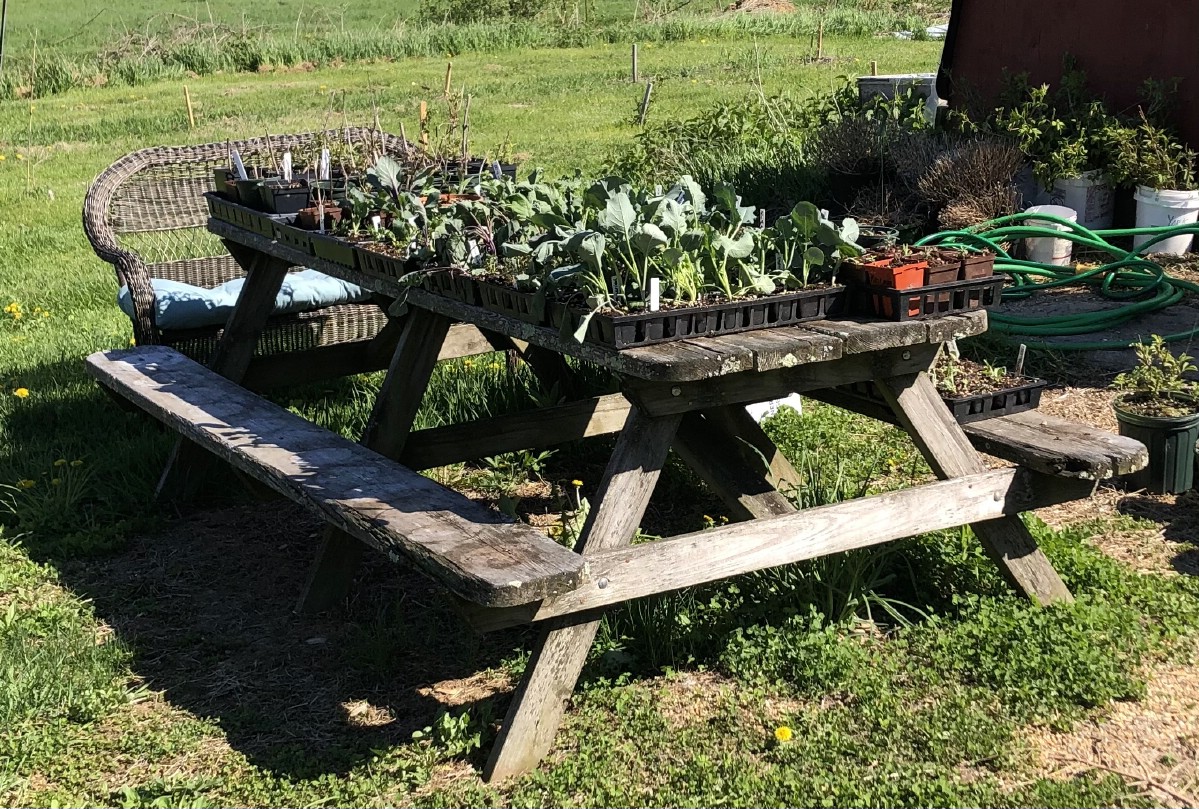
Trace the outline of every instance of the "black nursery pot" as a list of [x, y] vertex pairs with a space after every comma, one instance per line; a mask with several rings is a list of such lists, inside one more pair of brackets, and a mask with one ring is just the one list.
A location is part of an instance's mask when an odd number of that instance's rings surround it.
[[302, 182], [294, 182], [289, 184], [282, 181], [265, 181], [259, 188], [259, 194], [267, 210], [277, 214], [296, 214], [307, 206], [310, 197], [308, 187]]
[[1196, 413], [1178, 417], [1154, 417], [1130, 411], [1123, 406], [1119, 397], [1113, 404], [1120, 434], [1141, 442], [1147, 447], [1149, 462], [1145, 468], [1128, 476], [1126, 480], [1130, 488], [1147, 490], [1156, 493], [1183, 493], [1193, 488], [1196, 444], [1199, 439], [1199, 402], [1187, 400], [1196, 407]]

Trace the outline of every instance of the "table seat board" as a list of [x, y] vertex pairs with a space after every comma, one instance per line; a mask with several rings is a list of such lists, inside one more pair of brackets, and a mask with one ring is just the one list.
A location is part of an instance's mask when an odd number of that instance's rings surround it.
[[[1148, 464], [1147, 448], [1136, 440], [1037, 410], [1032, 410], [964, 424], [962, 429], [976, 450], [1051, 476], [1096, 481], [1133, 473], [1143, 468]], [[841, 387], [810, 392], [812, 398], [894, 424], [896, 420], [889, 407], [873, 399], [857, 395]]]
[[303, 419], [212, 372], [168, 347], [147, 346], [96, 353], [87, 358], [88, 371], [104, 386], [137, 405], [182, 434], [290, 498], [321, 513], [327, 520], [363, 541], [387, 553], [406, 557], [457, 595], [482, 606], [509, 606], [532, 602], [576, 588], [581, 580], [582, 558], [529, 526], [518, 524], [369, 449]]
[[973, 445], [983, 452], [1037, 471], [1062, 477], [1072, 477], [1087, 480], [1099, 480], [1132, 473], [1144, 468], [1148, 462], [1148, 451], [1144, 444], [1133, 439], [1035, 410], [1023, 412], [966, 424], [963, 429]]
[[402, 297], [419, 307], [563, 354], [595, 363], [629, 377], [650, 381], [696, 381], [748, 371], [760, 372], [839, 359], [845, 355], [933, 343], [980, 334], [988, 329], [985, 309], [926, 320], [899, 322], [846, 320], [814, 321], [810, 324], [711, 337], [696, 338], [620, 350], [588, 343], [577, 343], [554, 329], [520, 321], [511, 317], [390, 280], [373, 276], [315, 257], [284, 244], [220, 220], [210, 219], [207, 228], [217, 235], [259, 251], [356, 283], [388, 296]]

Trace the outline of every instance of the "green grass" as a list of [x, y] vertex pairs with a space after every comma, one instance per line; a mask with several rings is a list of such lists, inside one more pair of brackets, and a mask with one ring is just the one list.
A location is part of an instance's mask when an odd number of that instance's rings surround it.
[[[227, 0], [190, 0], [184, 3], [170, 3], [163, 0], [132, 0], [102, 7], [82, 0], [68, 0], [54, 5], [13, 0], [8, 8], [7, 56], [26, 57], [32, 49], [75, 57], [90, 56], [131, 36], [169, 38], [163, 35], [179, 27], [213, 26], [228, 32], [301, 38], [335, 35], [392, 36], [420, 13], [421, 0], [401, 0], [382, 4], [368, 0], [345, 0], [335, 6], [297, 0], [279, 0], [249, 4]], [[810, 17], [817, 10], [830, 21], [860, 19], [863, 26], [910, 16], [914, 5], [908, 2], [863, 2], [859, 0], [835, 0], [831, 3], [800, 0], [799, 11]], [[630, 22], [661, 16], [661, 3], [636, 3], [631, 0], [590, 0], [586, 5], [590, 23]], [[548, 22], [582, 20], [582, 4], [569, 0], [542, 4], [540, 16]], [[715, 0], [694, 0], [682, 9], [687, 14], [697, 16], [714, 14], [729, 4]], [[926, 8], [946, 11], [948, 2], [927, 4]]]
[[[131, 327], [115, 306], [112, 270], [92, 255], [77, 222], [90, 179], [121, 154], [139, 147], [319, 127], [327, 122], [370, 121], [377, 103], [385, 128], [414, 127], [418, 102], [435, 99], [445, 62], [426, 58], [302, 71], [189, 78], [200, 126], [187, 130], [178, 81], [72, 90], [44, 100], [0, 102], [0, 303], [20, 302], [24, 317], [0, 316], [0, 682], [0, 804], [142, 806], [297, 805], [1142, 805], [1147, 802], [1115, 776], [1046, 780], [1036, 777], [1022, 731], [1031, 723], [1066, 726], [1113, 700], [1137, 698], [1148, 666], [1189, 657], [1199, 623], [1199, 588], [1192, 579], [1135, 574], [1082, 542], [1091, 533], [1128, 525], [1034, 530], [1080, 601], [1043, 611], [1014, 598], [968, 531], [945, 532], [639, 602], [614, 612], [605, 622], [552, 757], [535, 774], [487, 787], [476, 776], [507, 702], [478, 683], [518, 677], [526, 661], [527, 630], [473, 639], [423, 579], [388, 567], [372, 566], [345, 613], [332, 620], [302, 620], [289, 613], [318, 526], [263, 505], [167, 521], [147, 504], [170, 437], [102, 396], [82, 372], [81, 359], [92, 350], [127, 345]], [[638, 129], [628, 123], [642, 91], [626, 82], [624, 47], [594, 47], [457, 56], [454, 74], [471, 92], [475, 150], [494, 153], [508, 140], [530, 165], [597, 171], [629, 146]], [[662, 123], [758, 94], [753, 68], [761, 66], [761, 91], [803, 98], [876, 59], [882, 72], [928, 70], [939, 56], [935, 43], [829, 38], [828, 49], [847, 61], [810, 66], [793, 38], [691, 41], [644, 49], [643, 72], [659, 77], [650, 119]], [[767, 430], [806, 477], [794, 498], [809, 505], [903, 484], [927, 473], [908, 440], [894, 429], [813, 404], [773, 418]], [[575, 477], [592, 493], [605, 459], [603, 441], [437, 473], [497, 498], [512, 497], [530, 476], [552, 483], [552, 495], [523, 508], [553, 512], [570, 505]], [[540, 395], [529, 374], [484, 359], [441, 366], [418, 421], [427, 426], [519, 407]], [[372, 376], [281, 392], [279, 402], [348, 436], [360, 432], [379, 378]], [[645, 529], [699, 529], [719, 507], [679, 463], [671, 462]], [[456, 697], [448, 708], [424, 689], [442, 680]], [[791, 742], [775, 741], [782, 725], [794, 730]]]

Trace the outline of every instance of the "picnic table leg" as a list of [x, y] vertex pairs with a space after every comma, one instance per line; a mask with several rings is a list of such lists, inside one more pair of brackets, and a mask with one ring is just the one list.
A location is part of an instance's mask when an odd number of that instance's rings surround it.
[[[448, 318], [426, 310], [415, 308], [406, 315], [400, 336], [361, 443], [373, 450], [393, 459], [400, 458], [451, 322]], [[363, 552], [363, 543], [339, 529], [329, 526], [324, 529], [321, 546], [296, 609], [300, 614], [313, 614], [329, 610], [346, 597]]]
[[[248, 274], [233, 312], [230, 316], [208, 368], [237, 383], [242, 381], [251, 362], [258, 339], [273, 309], [277, 294], [291, 265], [284, 260], [254, 251], [232, 242], [226, 242], [229, 251]], [[157, 486], [156, 497], [160, 499], [183, 499], [216, 462], [214, 456], [184, 438], [178, 438]]]
[[[773, 478], [796, 475], [791, 466], [743, 408], [722, 408], [711, 411], [687, 413], [679, 428], [674, 447], [683, 459], [725, 503], [733, 521], [777, 516], [795, 511], [794, 505], [778, 490]], [[753, 432], [732, 413], [722, 411], [738, 409], [758, 432]]]
[[[574, 616], [553, 622], [540, 635], [483, 773], [486, 780], [502, 779], [532, 769], [549, 750], [600, 623], [596, 618]], [[635, 407], [630, 412], [596, 496], [596, 506], [589, 516], [577, 549], [584, 555], [629, 544], [637, 531], [677, 429], [681, 416], [648, 417]]]
[[[901, 424], [912, 437], [937, 476], [946, 479], [984, 472], [986, 467], [957, 422], [945, 407], [927, 374], [922, 372], [878, 381], [877, 386], [891, 405]], [[1019, 517], [1014, 515], [971, 525], [974, 531], [1008, 582], [1017, 590], [1040, 604], [1073, 601], [1072, 595]]]

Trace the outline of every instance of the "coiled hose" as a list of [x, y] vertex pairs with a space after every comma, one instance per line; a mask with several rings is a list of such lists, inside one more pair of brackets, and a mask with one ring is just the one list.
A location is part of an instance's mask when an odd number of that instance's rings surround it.
[[[1021, 299], [1046, 290], [1084, 284], [1093, 287], [1102, 297], [1126, 303], [1114, 308], [1084, 313], [1035, 317], [1022, 317], [995, 311], [990, 312], [990, 330], [1027, 344], [1031, 348], [1077, 351], [1127, 348], [1132, 343], [1126, 340], [1068, 341], [1053, 338], [1102, 332], [1179, 302], [1186, 291], [1199, 295], [1199, 285], [1170, 276], [1160, 265], [1143, 257], [1156, 243], [1180, 234], [1199, 234], [1199, 223], [1164, 227], [1092, 231], [1074, 222], [1044, 213], [1021, 213], [996, 219], [965, 230], [944, 231], [921, 239], [917, 244], [995, 251], [996, 269], [1009, 275], [1013, 283], [1003, 291], [1004, 300]], [[1083, 248], [1111, 256], [1113, 261], [1086, 269], [1033, 262], [1014, 258], [1000, 245], [1031, 237], [1066, 239]], [[1137, 249], [1127, 251], [1108, 242], [1109, 237], [1149, 236], [1148, 240]], [[1191, 330], [1162, 336], [1167, 341], [1185, 341], [1199, 335], [1199, 323]], [[1064, 226], [1066, 231], [1023, 223], [1027, 219], [1052, 222]]]

